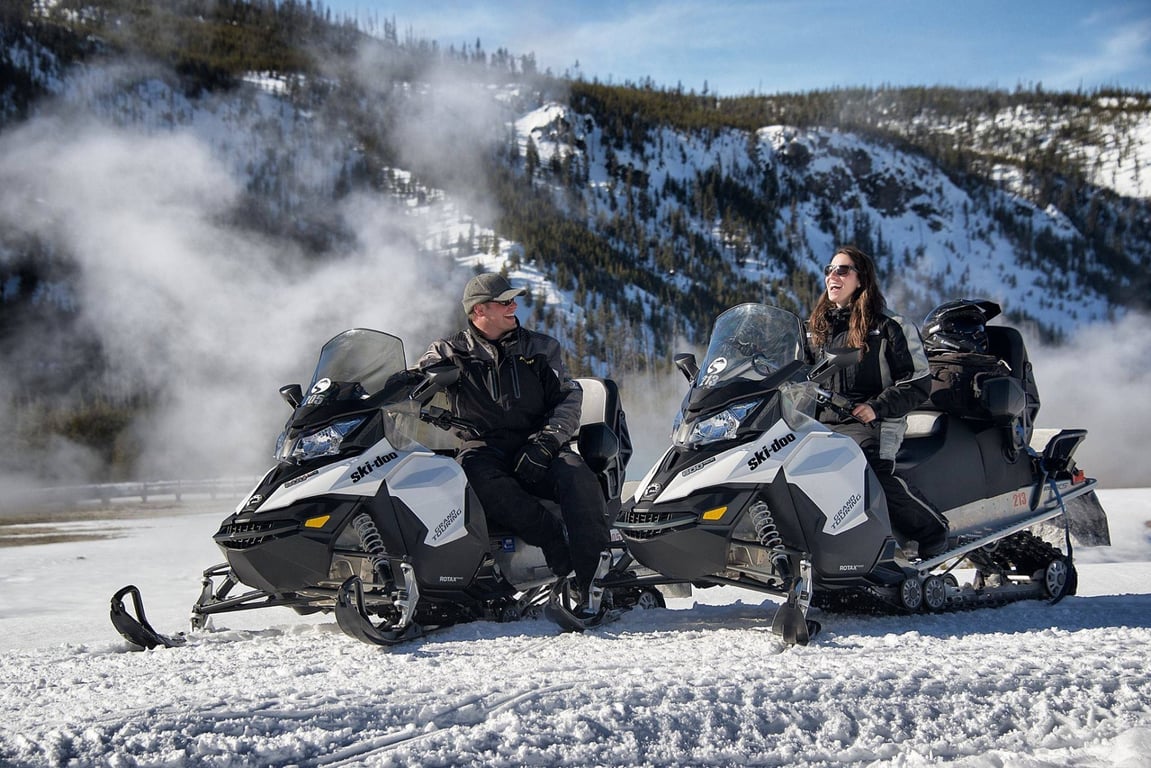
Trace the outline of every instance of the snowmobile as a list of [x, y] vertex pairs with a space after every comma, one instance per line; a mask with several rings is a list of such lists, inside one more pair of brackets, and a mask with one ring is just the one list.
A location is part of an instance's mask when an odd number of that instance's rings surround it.
[[[882, 489], [857, 443], [814, 419], [818, 407], [835, 408], [849, 416], [852, 404], [822, 387], [836, 371], [858, 360], [858, 350], [839, 350], [814, 367], [805, 361], [804, 325], [787, 310], [754, 303], [733, 307], [717, 317], [702, 367], [691, 354], [678, 355], [675, 362], [691, 384], [673, 425], [672, 444], [639, 484], [616, 523], [632, 558], [661, 576], [632, 578], [628, 583], [678, 582], [681, 589], [728, 584], [782, 597], [771, 628], [789, 644], [807, 644], [820, 625], [808, 616], [809, 608], [938, 611], [1032, 598], [1056, 601], [1077, 589], [1071, 535], [1086, 544], [1109, 544], [1106, 517], [1093, 491], [1096, 483], [1076, 467], [1073, 454], [1087, 433], [1080, 428], [1036, 433], [1037, 447], [1021, 446], [1030, 406], [1022, 372], [981, 381], [985, 418], [964, 418], [937, 409], [912, 412], [896, 470], [921, 490], [951, 524], [946, 552], [927, 558], [918, 558], [913, 542], [900, 540], [892, 529]], [[1022, 351], [1022, 338], [1013, 327], [987, 327], [987, 332]], [[960, 566], [977, 571], [972, 582], [961, 587], [955, 573]], [[1050, 531], [1061, 519], [1061, 541], [1050, 542]]]
[[[542, 609], [566, 630], [582, 630], [613, 613], [641, 604], [648, 608], [661, 602], [659, 593], [651, 587], [620, 588], [608, 594], [593, 590], [597, 610], [590, 617], [573, 611], [570, 578], [553, 576], [540, 549], [491, 526], [454, 455], [459, 441], [450, 431], [465, 428], [444, 406], [443, 391], [457, 380], [460, 371], [450, 364], [421, 371], [407, 371], [402, 341], [391, 334], [357, 328], [340, 333], [323, 346], [307, 395], [298, 384], [279, 390], [293, 411], [276, 445], [276, 464], [223, 522], [214, 538], [227, 560], [204, 571], [202, 591], [192, 608], [192, 630], [204, 629], [217, 614], [286, 605], [301, 614], [332, 611], [343, 632], [369, 644], [394, 645], [455, 624], [475, 620], [511, 621]], [[575, 446], [598, 477], [611, 518], [618, 514], [624, 474], [631, 447], [616, 385], [609, 379], [577, 378], [584, 391], [583, 417]], [[117, 591], [111, 601], [111, 622], [128, 641], [146, 648], [183, 644], [185, 635], [160, 635], [146, 619], [139, 589], [132, 584]], [[601, 572], [630, 562], [618, 541], [601, 560]]]

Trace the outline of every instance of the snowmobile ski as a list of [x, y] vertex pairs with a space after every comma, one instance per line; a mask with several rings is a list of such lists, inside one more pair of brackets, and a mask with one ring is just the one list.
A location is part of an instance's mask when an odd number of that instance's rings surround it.
[[[186, 644], [186, 638], [182, 633], [174, 636], [163, 635], [155, 630], [147, 619], [144, 611], [142, 597], [138, 588], [133, 585], [128, 585], [117, 591], [111, 599], [110, 616], [113, 624], [123, 637], [131, 643], [149, 650], [159, 647], [171, 648]], [[135, 616], [130, 613], [123, 602], [126, 595], [131, 595]]]
[[605, 550], [600, 556], [585, 603], [581, 592], [573, 582], [570, 575], [558, 581], [553, 585], [545, 611], [546, 616], [561, 627], [564, 631], [581, 632], [617, 619], [622, 611], [609, 610], [610, 593], [605, 590], [602, 580], [607, 576], [611, 566], [612, 556], [610, 550]]
[[598, 608], [594, 609], [582, 604], [578, 591], [570, 583], [568, 579], [562, 579], [553, 586], [549, 599], [544, 609], [545, 616], [560, 627], [562, 631], [580, 633], [618, 620], [625, 611], [620, 608], [609, 608], [606, 602], [600, 604]]
[[351, 577], [340, 586], [335, 607], [335, 614], [338, 625], [344, 633], [365, 643], [386, 646], [392, 646], [425, 636], [436, 629], [441, 629], [448, 625], [436, 627], [424, 627], [410, 621], [410, 614], [407, 622], [400, 621], [391, 628], [384, 628], [376, 626], [366, 612], [364, 603], [363, 582], [357, 577]]
[[789, 645], [807, 645], [810, 641], [821, 629], [819, 622], [806, 618], [811, 600], [810, 580], [811, 576], [810, 561], [805, 558], [800, 562], [800, 575], [792, 581], [787, 593], [786, 601], [777, 610], [773, 618], [772, 631]]

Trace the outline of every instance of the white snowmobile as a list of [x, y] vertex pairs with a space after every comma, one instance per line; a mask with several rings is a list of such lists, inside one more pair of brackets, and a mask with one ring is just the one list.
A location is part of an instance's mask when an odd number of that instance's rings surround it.
[[[423, 372], [407, 371], [401, 339], [373, 330], [353, 329], [334, 337], [323, 348], [306, 398], [299, 384], [281, 388], [281, 394], [294, 410], [276, 446], [277, 463], [224, 521], [214, 537], [227, 561], [204, 571], [202, 592], [192, 609], [192, 629], [201, 629], [217, 614], [283, 605], [303, 614], [332, 610], [342, 631], [366, 643], [393, 645], [451, 625], [479, 619], [510, 621], [543, 609], [566, 630], [580, 630], [630, 606], [663, 604], [658, 592], [649, 586], [592, 591], [598, 609], [591, 618], [573, 613], [569, 577], [557, 579], [548, 568], [541, 550], [504, 531], [492, 530], [454, 455], [457, 442], [446, 430], [460, 426], [445, 409], [434, 404], [435, 396], [459, 377], [453, 365]], [[616, 386], [610, 379], [578, 379], [584, 391], [583, 419], [576, 447], [600, 480], [611, 517], [618, 513], [625, 467], [632, 451]], [[147, 622], [139, 589], [132, 584], [119, 590], [111, 600], [112, 623], [131, 643], [148, 648], [183, 644], [185, 637], [162, 635]], [[631, 563], [618, 543], [600, 567], [609, 571], [613, 560]]]
[[[688, 354], [675, 360], [691, 384], [673, 428], [673, 444], [645, 476], [616, 522], [632, 558], [661, 575], [625, 580], [631, 586], [677, 581], [686, 586], [733, 585], [785, 597], [773, 620], [773, 630], [791, 644], [806, 644], [820, 626], [808, 616], [809, 607], [934, 611], [1032, 598], [1057, 600], [1077, 589], [1071, 542], [1109, 544], [1106, 518], [1093, 491], [1096, 483], [1077, 469], [1072, 456], [1087, 432], [1070, 428], [1046, 435], [1042, 446], [1019, 446], [1030, 407], [1022, 365], [1016, 373], [981, 379], [981, 417], [966, 418], [938, 410], [913, 411], [897, 467], [951, 523], [947, 552], [921, 560], [893, 533], [882, 489], [856, 442], [812, 418], [817, 406], [838, 408], [849, 415], [851, 405], [819, 386], [838, 368], [858, 359], [858, 352], [845, 350], [813, 368], [804, 362], [803, 324], [793, 313], [761, 304], [743, 304], [718, 316], [702, 367]], [[986, 328], [987, 332], [1022, 354], [1022, 339], [1013, 328]], [[1035, 533], [1061, 520], [1060, 539], [1053, 543]], [[961, 587], [954, 573], [960, 567], [977, 571], [971, 583]]]

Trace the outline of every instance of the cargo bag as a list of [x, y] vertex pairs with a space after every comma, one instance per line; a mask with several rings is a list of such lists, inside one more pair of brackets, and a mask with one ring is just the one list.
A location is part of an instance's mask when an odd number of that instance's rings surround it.
[[985, 383], [988, 379], [1012, 375], [1008, 365], [993, 355], [965, 352], [939, 352], [929, 356], [928, 360], [932, 379], [932, 390], [930, 396], [931, 407], [949, 414], [965, 418], [990, 420], [993, 416], [987, 409], [982, 396]]

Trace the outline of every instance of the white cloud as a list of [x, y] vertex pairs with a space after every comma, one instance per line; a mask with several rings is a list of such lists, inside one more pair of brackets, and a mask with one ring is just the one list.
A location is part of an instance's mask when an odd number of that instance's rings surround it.
[[1049, 72], [1041, 78], [1046, 87], [1061, 89], [1074, 90], [1082, 86], [1089, 87], [1097, 83], [1103, 84], [1121, 81], [1125, 75], [1145, 69], [1151, 64], [1151, 20], [1141, 20], [1134, 23], [1125, 23], [1106, 30], [1102, 35], [1085, 46], [1087, 52], [1079, 54], [1070, 54], [1066, 51], [1051, 51], [1044, 54], [1043, 60]]

